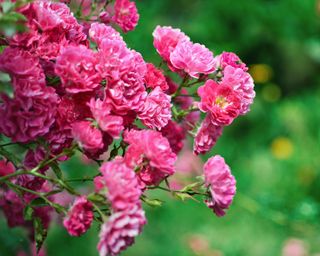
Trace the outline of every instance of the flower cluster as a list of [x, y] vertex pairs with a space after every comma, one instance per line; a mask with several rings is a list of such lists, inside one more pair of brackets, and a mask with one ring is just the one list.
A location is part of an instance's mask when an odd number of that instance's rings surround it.
[[[0, 146], [0, 205], [10, 227], [22, 226], [28, 229], [33, 244], [40, 249], [54, 212], [62, 216], [62, 224], [71, 236], [79, 236], [85, 233], [96, 220], [100, 225], [98, 249], [101, 256], [118, 254], [132, 244], [147, 222], [142, 204], [159, 205], [158, 201], [149, 198], [147, 190], [158, 189], [174, 193], [177, 198], [199, 196], [204, 196], [205, 203], [218, 216], [224, 216], [235, 195], [235, 178], [221, 156], [211, 157], [203, 167], [204, 182], [175, 191], [171, 190], [172, 176], [176, 173], [183, 174], [181, 162], [175, 161], [186, 152], [188, 135], [193, 139], [193, 151], [195, 155], [208, 153], [222, 134], [224, 126], [230, 125], [235, 118], [248, 112], [255, 96], [253, 81], [245, 64], [233, 53], [224, 52], [216, 56], [202, 44], [194, 43], [183, 31], [167, 26], [157, 26], [153, 32], [154, 46], [162, 59], [160, 67], [145, 61], [140, 53], [128, 47], [122, 36], [114, 27], [120, 27], [124, 34], [134, 29], [138, 23], [139, 17], [135, 1], [123, 0], [90, 2], [91, 0], [58, 2], [38, 0], [30, 2], [14, 4], [16, 12], [25, 17], [26, 30], [5, 38], [5, 48], [0, 55], [0, 72], [8, 74], [10, 91], [2, 92], [0, 103], [0, 131], [3, 142]], [[61, 168], [61, 163], [72, 157], [77, 152], [91, 162], [99, 165], [99, 171], [91, 177], [69, 177]], [[76, 182], [93, 182], [94, 189], [80, 190], [72, 185]], [[74, 202], [70, 207], [60, 199], [70, 194]]]

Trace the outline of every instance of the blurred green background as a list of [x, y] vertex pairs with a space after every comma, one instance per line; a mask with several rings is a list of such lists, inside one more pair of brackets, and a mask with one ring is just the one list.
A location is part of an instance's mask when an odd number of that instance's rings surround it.
[[[125, 35], [125, 39], [130, 47], [142, 53], [146, 61], [159, 63], [160, 59], [152, 45], [152, 32], [157, 25], [170, 25], [181, 29], [195, 42], [203, 43], [216, 54], [226, 51], [232, 51], [238, 54], [244, 62], [250, 66], [250, 72], [255, 79], [257, 96], [249, 114], [236, 120], [232, 126], [226, 128], [222, 137], [209, 155], [218, 154], [224, 156], [237, 180], [237, 193], [233, 204], [225, 218], [218, 218], [202, 203], [192, 201], [182, 202], [174, 200], [164, 193], [160, 192], [154, 195], [166, 201], [162, 207], [152, 208], [145, 206], [148, 224], [134, 246], [127, 250], [123, 255], [134, 256], [190, 256], [194, 255], [215, 256], [259, 256], [282, 255], [283, 246], [287, 239], [294, 237], [302, 240], [308, 253], [291, 255], [315, 255], [320, 252], [320, 112], [320, 3], [312, 0], [246, 0], [242, 1], [226, 0], [145, 0], [137, 2], [140, 18], [139, 25], [135, 31]], [[98, 229], [94, 226], [87, 234], [80, 238], [72, 238], [58, 224], [53, 224], [46, 243], [48, 256], [77, 255], [86, 256], [97, 255], [96, 246], [98, 240], [97, 233]], [[19, 230], [8, 230], [1, 219], [0, 234], [0, 255], [11, 255], [15, 248], [26, 242], [21, 238]], [[66, 172], [86, 173], [96, 171], [80, 162], [75, 161], [64, 166]]]

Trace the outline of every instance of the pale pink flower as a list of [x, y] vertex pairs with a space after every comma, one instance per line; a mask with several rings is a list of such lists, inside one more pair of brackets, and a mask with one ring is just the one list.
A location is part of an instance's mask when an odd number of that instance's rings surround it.
[[195, 44], [189, 41], [181, 41], [177, 45], [170, 55], [170, 62], [173, 67], [178, 70], [182, 70], [191, 76], [198, 79], [200, 74], [210, 74], [215, 70], [214, 63], [213, 53], [204, 46], [200, 44], [196, 43]]
[[183, 142], [186, 136], [186, 134], [183, 128], [177, 123], [173, 121], [169, 120], [167, 125], [161, 129], [161, 132], [163, 136], [167, 138], [170, 144], [170, 146], [173, 152], [177, 154], [180, 152], [184, 145], [184, 143]]
[[103, 40], [110, 40], [123, 41], [122, 37], [121, 37], [120, 33], [110, 26], [104, 24], [98, 23], [92, 23], [89, 31], [89, 35], [92, 41], [96, 43], [97, 43], [98, 47], [100, 46]]
[[205, 184], [209, 189], [211, 196], [211, 198], [206, 201], [207, 206], [212, 209], [217, 216], [220, 217], [225, 215], [225, 211], [228, 209], [232, 202], [234, 196], [236, 192], [236, 181], [234, 177], [231, 173], [229, 166], [227, 165], [222, 157], [218, 155], [215, 156], [208, 159], [204, 166], [204, 170]]
[[15, 172], [15, 168], [13, 164], [9, 161], [5, 160], [7, 159], [4, 159], [0, 160], [0, 177], [3, 176], [5, 176], [11, 174]]
[[85, 233], [90, 227], [93, 220], [94, 215], [93, 212], [93, 206], [91, 202], [87, 200], [86, 196], [82, 196], [77, 198], [69, 210], [68, 213], [63, 222], [64, 227], [67, 229], [68, 233], [72, 236], [79, 236]]
[[3, 103], [0, 106], [0, 131], [8, 137], [17, 142], [27, 142], [35, 139], [48, 133], [51, 126], [54, 123], [58, 100], [57, 95], [52, 87], [45, 87], [40, 90], [37, 96], [30, 97], [27, 92], [16, 91], [13, 99], [5, 95], [2, 96]]
[[215, 58], [216, 63], [216, 68], [219, 68], [223, 70], [227, 66], [231, 66], [235, 68], [239, 68], [243, 70], [243, 71], [247, 71], [248, 69], [245, 63], [244, 64], [241, 60], [235, 53], [231, 52], [223, 52], [223, 53], [219, 55]]
[[138, 117], [142, 122], [145, 125], [150, 128], [160, 129], [168, 124], [168, 122], [171, 118], [172, 114], [171, 113], [171, 97], [163, 92], [160, 87], [156, 87], [147, 97], [145, 101], [143, 106], [138, 113]]
[[212, 148], [216, 143], [218, 138], [222, 135], [223, 127], [212, 124], [211, 118], [208, 114], [205, 119], [203, 121], [195, 136], [193, 149], [195, 154], [204, 154], [210, 151]]
[[142, 231], [143, 226], [146, 224], [146, 220], [144, 212], [140, 206], [136, 205], [128, 210], [113, 213], [110, 217], [107, 222], [102, 225], [101, 230], [99, 235], [100, 239], [98, 246], [99, 256], [113, 256], [120, 255], [118, 254], [134, 243], [135, 237], [139, 235]]
[[132, 168], [138, 168], [138, 173], [139, 177], [143, 184], [150, 185], [155, 185], [162, 181], [166, 177], [171, 175], [175, 172], [174, 165], [176, 158], [176, 154], [173, 153], [169, 143], [167, 139], [159, 132], [150, 130], [131, 130], [124, 133], [124, 139], [129, 145], [126, 152], [125, 156], [125, 160], [126, 164]]
[[283, 247], [281, 256], [308, 256], [309, 254], [309, 250], [308, 246], [303, 240], [295, 238], [291, 238], [287, 240], [286, 240]]
[[153, 64], [149, 63], [147, 63], [147, 71], [144, 78], [145, 83], [148, 88], [152, 88], [153, 89], [159, 86], [161, 89], [161, 90], [165, 91], [169, 89], [169, 87], [166, 81], [166, 79], [161, 70], [156, 68]]
[[201, 100], [199, 107], [201, 111], [206, 112], [211, 116], [211, 121], [213, 125], [219, 126], [230, 125], [235, 118], [240, 114], [241, 99], [241, 95], [232, 88], [231, 86], [217, 83], [213, 80], [207, 80], [205, 84], [198, 88], [198, 95], [200, 96]]
[[97, 122], [99, 126], [99, 127], [102, 131], [106, 132], [114, 138], [119, 138], [121, 131], [124, 129], [123, 124], [123, 118], [120, 116], [114, 115], [110, 113], [111, 111], [110, 107], [106, 102], [99, 99], [96, 100], [92, 98], [89, 104], [90, 109], [94, 118]]
[[243, 115], [247, 113], [250, 110], [250, 106], [253, 102], [253, 100], [255, 96], [254, 86], [254, 82], [250, 74], [244, 71], [240, 68], [236, 68], [232, 66], [226, 66], [223, 72], [223, 77], [221, 83], [227, 85], [231, 86], [240, 96], [241, 97], [241, 101], [240, 114]]
[[78, 121], [72, 124], [72, 133], [74, 138], [79, 144], [82, 148], [90, 152], [94, 152], [99, 150], [103, 148], [104, 146], [103, 141], [103, 137], [101, 131], [93, 126], [90, 121]]
[[61, 78], [62, 86], [65, 87], [66, 91], [70, 93], [75, 93], [92, 91], [100, 86], [101, 78], [98, 72], [95, 67], [98, 62], [97, 56], [93, 51], [82, 45], [76, 46], [69, 46], [63, 49], [60, 54], [57, 58], [55, 67], [55, 71], [57, 75]]
[[126, 33], [126, 32], [134, 30], [138, 23], [139, 17], [135, 2], [127, 0], [116, 0], [114, 5], [114, 9], [115, 13], [113, 17], [112, 18], [115, 23], [120, 26], [121, 29]]
[[180, 29], [175, 29], [169, 26], [167, 27], [168, 26], [160, 27], [162, 26], [157, 26], [154, 31], [153, 34], [154, 39], [153, 44], [159, 54], [165, 61], [170, 62], [170, 55], [174, 50], [179, 42], [182, 41], [190, 41], [189, 37], [184, 34]]
[[113, 211], [122, 211], [126, 209], [129, 209], [135, 205], [140, 204], [140, 197], [142, 193], [139, 187], [137, 177], [133, 169], [128, 167], [124, 162], [122, 157], [118, 156], [112, 161], [106, 162], [100, 167], [100, 171], [103, 176], [95, 180], [96, 190], [97, 192], [105, 188], [107, 189], [107, 197], [111, 204]]

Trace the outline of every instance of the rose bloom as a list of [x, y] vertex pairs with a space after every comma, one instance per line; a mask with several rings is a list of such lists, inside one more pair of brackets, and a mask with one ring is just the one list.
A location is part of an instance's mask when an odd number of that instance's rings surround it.
[[1, 160], [0, 161], [0, 177], [3, 176], [5, 176], [11, 174], [15, 172], [15, 168], [13, 164], [11, 162], [4, 159], [3, 159]]
[[111, 204], [113, 211], [122, 211], [130, 208], [136, 205], [140, 204], [140, 197], [142, 193], [139, 187], [138, 180], [136, 175], [134, 171], [125, 164], [122, 157], [118, 156], [113, 160], [105, 163], [100, 167], [100, 171], [102, 174], [102, 176], [98, 176], [95, 180], [95, 188], [97, 192], [102, 191], [106, 188], [106, 195]]
[[170, 62], [174, 69], [173, 71], [178, 70], [182, 70], [189, 75], [194, 78], [199, 78], [199, 74], [209, 74], [215, 71], [213, 53], [204, 46], [200, 44], [196, 43], [195, 44], [189, 41], [180, 41], [177, 45], [173, 51], [170, 55]]
[[167, 125], [172, 116], [171, 111], [171, 97], [163, 92], [160, 87], [156, 87], [153, 91], [150, 92], [146, 99], [144, 104], [138, 113], [138, 117], [142, 122], [143, 124], [152, 129], [153, 128], [161, 129], [163, 127]]
[[66, 90], [67, 92], [72, 93], [86, 92], [95, 90], [100, 85], [101, 79], [100, 75], [95, 67], [98, 62], [96, 54], [91, 50], [82, 45], [76, 46], [69, 46], [63, 49], [60, 54], [57, 58], [55, 67], [55, 71], [57, 75], [61, 78], [62, 85]]
[[152, 88], [153, 89], [159, 86], [163, 92], [169, 89], [169, 87], [166, 81], [166, 79], [161, 70], [156, 68], [153, 64], [149, 63], [147, 63], [147, 70], [146, 74], [144, 78], [145, 83], [148, 88]]
[[96, 43], [97, 43], [98, 47], [100, 46], [103, 40], [116, 40], [123, 41], [122, 37], [121, 37], [120, 33], [110, 26], [104, 24], [98, 23], [92, 23], [89, 31], [89, 35], [92, 41]]
[[241, 100], [239, 93], [234, 90], [231, 86], [216, 83], [214, 80], [207, 80], [207, 82], [202, 86], [198, 88], [198, 94], [201, 99], [199, 106], [200, 110], [204, 112], [208, 112], [211, 116], [211, 121], [213, 125], [219, 126], [230, 125], [234, 119], [238, 116], [240, 112]]
[[160, 183], [164, 178], [171, 175], [175, 172], [174, 165], [177, 155], [173, 153], [169, 143], [167, 139], [159, 132], [150, 130], [131, 130], [124, 133], [124, 141], [129, 144], [124, 158], [127, 165], [134, 169], [138, 167], [138, 174], [143, 186], [146, 185], [156, 185]]
[[193, 150], [196, 155], [200, 154], [204, 154], [210, 151], [212, 148], [216, 143], [218, 138], [222, 135], [223, 127], [214, 125], [212, 123], [210, 115], [207, 115], [205, 119], [203, 121], [195, 136], [194, 141], [194, 145]]
[[240, 95], [241, 99], [240, 114], [243, 115], [247, 113], [250, 109], [250, 106], [253, 102], [253, 100], [255, 96], [254, 86], [254, 82], [250, 74], [244, 71], [240, 68], [236, 68], [232, 66], [226, 66], [223, 73], [222, 84], [225, 84], [230, 86]]
[[73, 124], [72, 128], [72, 132], [73, 136], [75, 139], [80, 145], [82, 147], [86, 150], [91, 151], [96, 151], [102, 149], [104, 145], [103, 143], [103, 139], [101, 131], [93, 126], [90, 121], [78, 121]]
[[79, 236], [85, 233], [90, 227], [93, 220], [94, 215], [93, 212], [93, 206], [91, 202], [87, 200], [86, 196], [82, 196], [77, 198], [72, 206], [69, 210], [67, 217], [64, 219], [63, 224], [66, 229], [71, 236]]
[[226, 209], [228, 209], [232, 202], [236, 191], [236, 181], [234, 177], [231, 173], [229, 166], [227, 165], [222, 157], [217, 155], [208, 159], [204, 166], [204, 170], [205, 184], [208, 187], [211, 194], [211, 198], [206, 201], [207, 206], [213, 210], [215, 214], [219, 217], [224, 216]]
[[175, 29], [169, 26], [168, 27], [164, 26], [165, 27], [157, 26], [154, 31], [153, 34], [154, 39], [153, 44], [159, 54], [165, 61], [170, 62], [170, 55], [180, 41], [190, 41], [189, 37], [184, 34], [180, 29]]
[[226, 66], [231, 66], [235, 68], [239, 68], [243, 70], [243, 71], [247, 71], [248, 69], [245, 63], [243, 63], [239, 57], [234, 53], [230, 52], [223, 52], [223, 53], [216, 57], [215, 60], [217, 63], [217, 67], [221, 68], [223, 71]]
[[44, 87], [39, 90], [39, 95], [31, 97], [28, 93], [23, 94], [21, 91], [16, 91], [13, 99], [5, 95], [1, 96], [3, 101], [0, 105], [0, 131], [15, 142], [27, 142], [35, 139], [48, 133], [51, 126], [55, 120], [58, 98], [53, 87]]
[[139, 15], [136, 6], [135, 2], [127, 0], [116, 0], [114, 6], [115, 15], [112, 18], [115, 23], [120, 26], [120, 27], [125, 33], [132, 30], [137, 26], [139, 18]]
[[136, 205], [130, 209], [114, 213], [110, 217], [106, 222], [102, 225], [101, 230], [99, 235], [100, 239], [98, 246], [99, 256], [113, 256], [120, 255], [118, 254], [134, 243], [135, 237], [139, 235], [142, 231], [143, 226], [146, 224], [146, 220], [144, 212], [140, 206]]
[[88, 105], [90, 106], [90, 109], [94, 118], [97, 122], [101, 130], [108, 133], [108, 134], [114, 138], [119, 138], [121, 131], [124, 129], [123, 124], [123, 118], [120, 116], [114, 115], [110, 113], [111, 111], [110, 107], [106, 102], [99, 99], [96, 100], [92, 98]]

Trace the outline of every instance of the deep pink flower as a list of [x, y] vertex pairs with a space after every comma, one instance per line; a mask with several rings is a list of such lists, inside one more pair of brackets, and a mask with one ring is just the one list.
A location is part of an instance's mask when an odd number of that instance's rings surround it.
[[210, 74], [215, 70], [214, 63], [213, 53], [204, 46], [197, 43], [195, 44], [189, 41], [181, 41], [177, 45], [170, 55], [170, 62], [174, 68], [178, 70], [182, 70], [190, 75], [191, 77], [198, 78], [200, 74]]
[[207, 80], [207, 82], [202, 86], [198, 88], [198, 94], [201, 99], [199, 106], [200, 110], [204, 112], [208, 112], [211, 116], [211, 121], [213, 125], [219, 126], [230, 125], [235, 118], [240, 114], [241, 96], [231, 86], [217, 83], [213, 80]]
[[150, 128], [155, 128], [160, 129], [165, 126], [166, 126], [172, 115], [171, 112], [171, 97], [163, 92], [160, 87], [156, 87], [147, 97], [143, 106], [138, 113], [138, 117], [142, 122], [145, 125]]
[[107, 95], [106, 100], [111, 107], [113, 112], [120, 115], [127, 115], [129, 111], [138, 111], [144, 105], [144, 101], [147, 95], [146, 88], [145, 88], [143, 79], [145, 75], [146, 71], [146, 65], [141, 55], [134, 51], [130, 51], [122, 58], [120, 58], [113, 70], [106, 90]]
[[176, 47], [179, 42], [182, 41], [190, 41], [189, 37], [184, 34], [180, 29], [175, 29], [171, 27], [165, 27], [157, 26], [154, 31], [153, 34], [154, 39], [153, 44], [159, 54], [165, 61], [170, 62], [170, 55]]
[[179, 85], [172, 80], [169, 76], [166, 76], [166, 81], [168, 85], [168, 90], [165, 92], [170, 95], [175, 93], [177, 90], [179, 86]]
[[139, 18], [139, 15], [136, 6], [135, 2], [127, 0], [116, 0], [114, 5], [114, 9], [115, 13], [112, 19], [116, 24], [120, 26], [120, 27], [125, 33], [132, 30], [137, 26]]
[[5, 176], [15, 172], [15, 168], [13, 164], [9, 161], [5, 160], [7, 159], [3, 159], [1, 160], [0, 161], [0, 177], [3, 176]]
[[99, 150], [103, 148], [104, 146], [103, 141], [103, 137], [101, 131], [93, 126], [90, 121], [76, 121], [72, 126], [72, 132], [73, 136], [82, 148], [90, 152], [94, 152]]
[[247, 71], [248, 69], [245, 63], [244, 64], [241, 60], [235, 53], [231, 52], [223, 52], [223, 53], [216, 57], [215, 59], [217, 63], [216, 65], [217, 69], [218, 67], [222, 69], [223, 71], [226, 66], [231, 66], [235, 68], [239, 68], [243, 70], [243, 71]]
[[64, 219], [63, 224], [66, 229], [71, 236], [79, 236], [85, 233], [90, 227], [93, 220], [94, 215], [93, 212], [93, 206], [91, 202], [87, 200], [86, 196], [82, 196], [77, 198], [70, 209], [69, 209], [67, 217]]
[[22, 79], [23, 78], [30, 79], [30, 76], [38, 78], [42, 72], [39, 62], [38, 58], [32, 56], [29, 52], [21, 50], [17, 48], [8, 47], [3, 50], [0, 56], [0, 70], [9, 74], [14, 77]]
[[89, 31], [89, 35], [92, 41], [96, 43], [97, 43], [98, 47], [100, 46], [102, 41], [105, 40], [116, 40], [123, 41], [122, 37], [121, 37], [120, 33], [110, 26], [104, 24], [98, 23], [92, 23]]
[[254, 86], [254, 82], [250, 74], [244, 71], [240, 68], [236, 68], [230, 65], [225, 67], [223, 73], [223, 77], [221, 83], [224, 84], [231, 86], [240, 96], [241, 97], [241, 101], [240, 114], [243, 115], [247, 113], [250, 109], [250, 106], [253, 102], [253, 100], [255, 96]]
[[58, 99], [52, 87], [44, 87], [37, 94], [39, 95], [31, 97], [25, 90], [20, 93], [20, 91], [15, 92], [15, 97], [12, 99], [3, 94], [2, 98], [3, 102], [0, 106], [0, 128], [1, 132], [14, 141], [21, 142], [27, 142], [35, 139], [48, 133], [51, 126], [54, 123]]
[[[24, 158], [23, 165], [26, 170], [31, 170], [37, 166], [42, 161], [46, 158], [46, 153], [45, 149], [39, 146], [35, 149], [29, 149], [26, 154]], [[32, 190], [37, 191], [41, 189], [45, 183], [46, 180], [32, 175], [24, 174], [26, 175], [20, 175], [16, 178], [15, 183], [19, 185]], [[43, 174], [47, 171], [49, 167], [44, 167], [39, 170], [36, 172]]]
[[169, 87], [166, 81], [166, 79], [161, 70], [156, 68], [153, 64], [149, 63], [147, 63], [147, 72], [144, 78], [146, 86], [153, 89], [159, 86], [161, 89], [161, 90], [165, 91], [169, 89]]
[[214, 145], [216, 144], [217, 140], [222, 134], [223, 128], [220, 126], [213, 125], [211, 119], [210, 115], [207, 115], [197, 132], [194, 139], [194, 145], [193, 149], [195, 154], [204, 154], [211, 150]]
[[124, 129], [123, 124], [123, 118], [120, 116], [114, 115], [110, 113], [111, 111], [110, 107], [106, 102], [99, 99], [96, 100], [92, 98], [89, 104], [92, 114], [94, 118], [97, 122], [101, 130], [108, 133], [110, 135], [115, 138], [119, 138], [121, 131]]
[[131, 208], [136, 205], [140, 205], [140, 197], [142, 193], [140, 188], [139, 188], [137, 176], [136, 176], [135, 172], [124, 163], [123, 158], [118, 156], [112, 161], [106, 162], [100, 167], [100, 171], [103, 176], [95, 180], [96, 191], [106, 188], [107, 190], [107, 197], [111, 204], [113, 212], [123, 211]]
[[131, 130], [124, 133], [124, 139], [129, 145], [126, 152], [125, 157], [125, 161], [127, 165], [134, 169], [139, 167], [138, 172], [139, 177], [142, 182], [147, 185], [155, 185], [162, 181], [166, 176], [170, 176], [175, 172], [174, 165], [176, 158], [176, 154], [173, 153], [169, 143], [167, 139], [159, 132], [150, 130]]
[[4, 216], [6, 217], [7, 221], [9, 227], [14, 227], [23, 225], [25, 222], [23, 215], [24, 204], [23, 203], [22, 199], [12, 190], [8, 190], [0, 194], [0, 208], [3, 212]]
[[213, 209], [214, 213], [219, 217], [224, 216], [225, 214], [225, 210], [228, 209], [232, 202], [236, 191], [236, 181], [234, 177], [231, 173], [229, 166], [227, 165], [222, 157], [218, 155], [209, 158], [207, 162], [205, 163], [204, 168], [205, 185], [209, 188], [211, 194], [211, 198], [205, 202], [209, 208]]
[[91, 50], [82, 45], [77, 46], [69, 46], [63, 49], [61, 53], [57, 58], [55, 67], [55, 71], [57, 75], [61, 78], [62, 84], [65, 88], [67, 92], [71, 93], [75, 93], [92, 91], [100, 86], [101, 78], [95, 67], [98, 62], [96, 54]]
[[100, 239], [98, 246], [99, 256], [114, 256], [118, 255], [122, 251], [133, 244], [135, 237], [139, 235], [142, 231], [143, 226], [146, 224], [146, 220], [144, 212], [141, 208], [142, 207], [137, 205], [127, 210], [118, 212], [111, 215], [107, 222], [103, 224], [99, 235]]
[[131, 65], [130, 61], [132, 60], [132, 52], [127, 48], [125, 43], [123, 40], [119, 40], [113, 39], [114, 40], [104, 38], [104, 40], [101, 40], [99, 44], [99, 50], [98, 54], [99, 62], [97, 66], [97, 69], [100, 73], [102, 77], [108, 81], [116, 81], [120, 79], [121, 75], [129, 69]]
[[161, 130], [162, 135], [167, 138], [170, 144], [170, 146], [173, 152], [177, 154], [180, 152], [183, 147], [184, 143], [183, 142], [186, 136], [186, 134], [183, 128], [178, 124], [177, 123], [170, 120], [169, 120], [168, 124], [164, 127]]
[[30, 7], [20, 9], [21, 13], [26, 16], [27, 22], [28, 32], [20, 33], [16, 34], [10, 41], [11, 46], [22, 48], [29, 51], [32, 54], [46, 60], [54, 60], [57, 56], [62, 48], [72, 43], [79, 44], [88, 44], [86, 36], [83, 32], [83, 28], [77, 21], [66, 4], [47, 1], [37, 1], [27, 5]]

